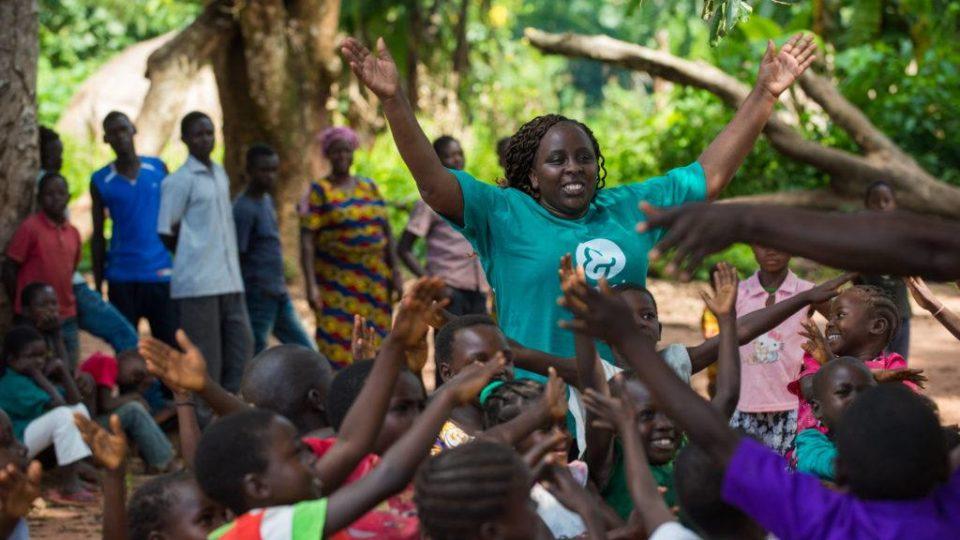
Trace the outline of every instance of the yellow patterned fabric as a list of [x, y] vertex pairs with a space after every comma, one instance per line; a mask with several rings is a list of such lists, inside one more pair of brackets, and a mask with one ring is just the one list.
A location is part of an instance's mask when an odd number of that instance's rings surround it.
[[364, 316], [381, 338], [387, 333], [391, 323], [388, 289], [390, 271], [386, 261], [386, 251], [388, 244], [386, 206], [374, 182], [366, 178], [360, 178], [352, 192], [335, 189], [327, 179], [312, 182], [301, 212], [301, 227], [313, 232], [315, 241], [314, 258], [314, 271], [323, 306], [316, 314], [316, 342], [320, 351], [338, 368], [352, 363], [351, 338], [354, 314]]
[[435, 456], [446, 450], [451, 449], [471, 441], [474, 438], [468, 434], [455, 423], [451, 420], [447, 420], [443, 425], [431, 449], [430, 456]]

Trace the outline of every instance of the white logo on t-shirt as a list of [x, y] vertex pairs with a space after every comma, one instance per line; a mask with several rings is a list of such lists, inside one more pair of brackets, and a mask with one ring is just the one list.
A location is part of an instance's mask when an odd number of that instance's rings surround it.
[[626, 261], [625, 254], [619, 246], [610, 240], [599, 238], [579, 244], [576, 250], [576, 263], [578, 267], [583, 267], [586, 277], [593, 280], [598, 280], [604, 277], [609, 280], [617, 275], [624, 269]]

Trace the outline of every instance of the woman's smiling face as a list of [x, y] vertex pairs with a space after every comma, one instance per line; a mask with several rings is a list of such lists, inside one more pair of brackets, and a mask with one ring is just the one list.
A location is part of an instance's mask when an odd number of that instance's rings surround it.
[[530, 181], [535, 193], [539, 194], [539, 204], [555, 215], [566, 218], [577, 218], [585, 213], [596, 192], [599, 167], [598, 160], [592, 141], [585, 131], [573, 122], [564, 121], [556, 124], [548, 130], [540, 141], [530, 173]]

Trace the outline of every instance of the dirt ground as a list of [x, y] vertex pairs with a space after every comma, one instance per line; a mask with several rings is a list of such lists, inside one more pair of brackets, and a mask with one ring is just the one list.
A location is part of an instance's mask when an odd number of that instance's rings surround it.
[[[911, 352], [909, 362], [911, 367], [923, 369], [929, 380], [925, 393], [936, 401], [945, 424], [960, 424], [960, 346], [954, 338], [928, 314], [914, 305], [914, 318], [912, 322]], [[679, 284], [651, 279], [649, 285], [658, 300], [661, 321], [664, 325], [663, 343], [697, 344], [701, 339], [699, 321], [702, 303], [697, 295], [700, 284]], [[100, 538], [100, 511], [98, 507], [75, 508], [51, 505], [39, 500], [29, 519], [32, 539], [75, 540]], [[960, 311], [960, 291], [951, 285], [933, 285], [932, 288], [951, 310]], [[85, 355], [97, 350], [110, 351], [108, 346], [94, 338], [82, 333], [82, 348]], [[312, 322], [312, 315], [302, 299], [297, 304], [305, 323]], [[700, 392], [705, 393], [706, 381], [702, 373], [694, 377], [693, 384]], [[146, 478], [137, 473], [128, 479], [128, 486], [140, 485]]]

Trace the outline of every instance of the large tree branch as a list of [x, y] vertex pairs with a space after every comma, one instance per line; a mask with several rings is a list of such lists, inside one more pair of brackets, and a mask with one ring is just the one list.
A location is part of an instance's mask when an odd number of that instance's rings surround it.
[[136, 121], [138, 129], [137, 141], [138, 151], [145, 154], [159, 155], [174, 129], [181, 115], [189, 85], [202, 67], [208, 63], [213, 53], [228, 39], [233, 23], [233, 0], [214, 0], [207, 5], [197, 19], [163, 46], [152, 53], [148, 59], [146, 76], [151, 82]]
[[[805, 90], [841, 128], [846, 129], [869, 154], [862, 156], [807, 140], [793, 126], [797, 123], [781, 112], [775, 112], [763, 130], [777, 151], [794, 160], [811, 165], [831, 176], [831, 187], [837, 194], [850, 197], [862, 197], [865, 188], [871, 181], [884, 180], [893, 185], [903, 206], [910, 209], [956, 218], [960, 217], [960, 189], [940, 181], [921, 168], [881, 132], [857, 109], [824, 79], [814, 76], [801, 78]], [[618, 40], [602, 35], [554, 34], [528, 28], [524, 34], [533, 45], [544, 52], [591, 59], [647, 73], [677, 83], [710, 91], [731, 108], [737, 108], [750, 91], [747, 85], [716, 67], [702, 62], [692, 62], [665, 52]]]

